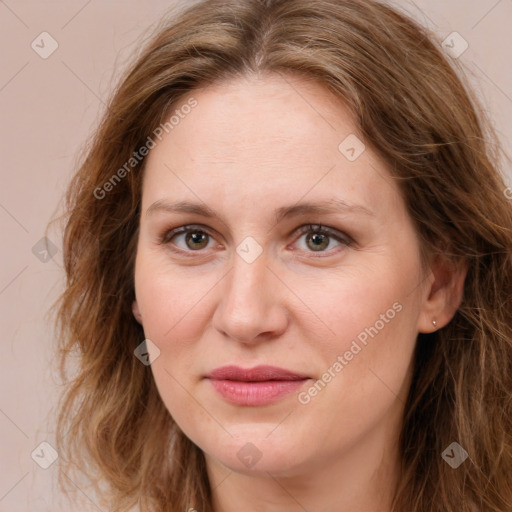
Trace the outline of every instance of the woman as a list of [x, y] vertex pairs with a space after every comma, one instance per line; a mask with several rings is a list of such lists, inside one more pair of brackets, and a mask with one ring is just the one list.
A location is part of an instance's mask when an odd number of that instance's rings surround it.
[[207, 0], [197, 3], [160, 28], [120, 84], [68, 192], [68, 214], [64, 241], [67, 285], [59, 306], [62, 368], [77, 354], [79, 367], [63, 398], [58, 434], [60, 457], [90, 476], [111, 510], [186, 511], [370, 511], [375, 512], [512, 511], [512, 257], [512, 211], [499, 170], [500, 149], [478, 105], [428, 31], [388, 6], [372, 1], [308, 0]]

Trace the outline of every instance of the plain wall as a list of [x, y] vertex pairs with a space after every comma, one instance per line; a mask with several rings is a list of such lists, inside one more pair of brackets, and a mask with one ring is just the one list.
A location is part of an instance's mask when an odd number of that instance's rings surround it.
[[[94, 128], [119, 70], [137, 51], [143, 34], [174, 2], [158, 0], [144, 1], [37, 1], [8, 0], [0, 3], [0, 43], [2, 47], [0, 74], [0, 135], [1, 153], [0, 222], [2, 237], [0, 276], [0, 309], [2, 332], [0, 367], [0, 511], [10, 512], [27, 511], [70, 511], [61, 501], [55, 483], [58, 460], [47, 469], [43, 469], [30, 457], [33, 450], [40, 454], [45, 447], [37, 448], [43, 440], [53, 445], [54, 436], [52, 419], [58, 391], [58, 380], [51, 372], [54, 342], [51, 325], [45, 314], [63, 286], [61, 242], [58, 231], [50, 231], [49, 237], [57, 252], [46, 261], [38, 243], [45, 234], [46, 225], [59, 205], [67, 183], [74, 171], [79, 149]], [[472, 72], [474, 85], [481, 96], [509, 153], [512, 139], [512, 0], [418, 0], [396, 2], [444, 39], [453, 31], [460, 33], [470, 46], [460, 57]], [[45, 60], [30, 46], [35, 39], [40, 52], [49, 50], [50, 39], [40, 42], [41, 32], [48, 32], [58, 43], [58, 49]], [[512, 169], [508, 167], [507, 183], [512, 185]], [[91, 502], [91, 510], [99, 510]]]

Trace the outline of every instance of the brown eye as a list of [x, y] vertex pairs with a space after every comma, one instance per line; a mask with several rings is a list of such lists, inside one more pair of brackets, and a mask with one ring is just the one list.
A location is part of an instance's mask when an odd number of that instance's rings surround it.
[[192, 226], [184, 226], [165, 233], [161, 240], [163, 244], [176, 246], [178, 251], [187, 252], [197, 252], [207, 248], [212, 238], [210, 234], [201, 228]]
[[328, 236], [322, 233], [318, 233], [314, 232], [307, 235], [306, 240], [306, 244], [315, 251], [319, 250], [323, 250], [329, 246], [329, 240]]
[[332, 247], [332, 240], [336, 241], [338, 247], [346, 246], [350, 246], [353, 242], [352, 238], [336, 230], [320, 225], [304, 225], [299, 230], [300, 235], [306, 234], [305, 241], [305, 251], [312, 252], [322, 253], [324, 252], [329, 253], [332, 251], [326, 249], [333, 249], [337, 246]]
[[202, 249], [206, 246], [205, 241], [207, 242], [208, 234], [200, 231], [193, 231], [185, 234], [185, 242], [189, 248], [194, 249]]

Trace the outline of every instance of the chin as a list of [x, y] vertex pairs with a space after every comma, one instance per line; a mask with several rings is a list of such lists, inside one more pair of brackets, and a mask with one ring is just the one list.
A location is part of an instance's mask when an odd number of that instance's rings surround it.
[[284, 477], [299, 474], [307, 467], [307, 455], [300, 447], [305, 445], [284, 431], [282, 436], [270, 434], [271, 430], [267, 425], [261, 428], [249, 428], [249, 425], [239, 425], [237, 434], [231, 431], [233, 438], [226, 434], [222, 443], [219, 439], [214, 443], [208, 441], [197, 445], [212, 458], [231, 470], [240, 473], [250, 475], [271, 475]]

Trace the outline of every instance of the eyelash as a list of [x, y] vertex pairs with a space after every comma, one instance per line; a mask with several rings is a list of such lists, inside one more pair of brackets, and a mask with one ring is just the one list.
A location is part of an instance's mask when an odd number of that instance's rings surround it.
[[[172, 251], [188, 257], [193, 257], [198, 255], [193, 253], [200, 253], [204, 250], [187, 250], [171, 247], [170, 241], [176, 236], [182, 234], [186, 234], [190, 232], [199, 232], [207, 234], [209, 237], [214, 238], [212, 234], [204, 227], [200, 225], [187, 225], [167, 231], [161, 236], [160, 243], [164, 245], [168, 245]], [[349, 236], [339, 231], [329, 227], [317, 224], [307, 224], [298, 228], [295, 232], [299, 237], [306, 233], [321, 234], [334, 239], [347, 247], [351, 246], [355, 241]], [[318, 251], [318, 253], [329, 253], [332, 251]], [[307, 251], [314, 254], [316, 251]], [[324, 256], [313, 256], [316, 257], [326, 257]]]

